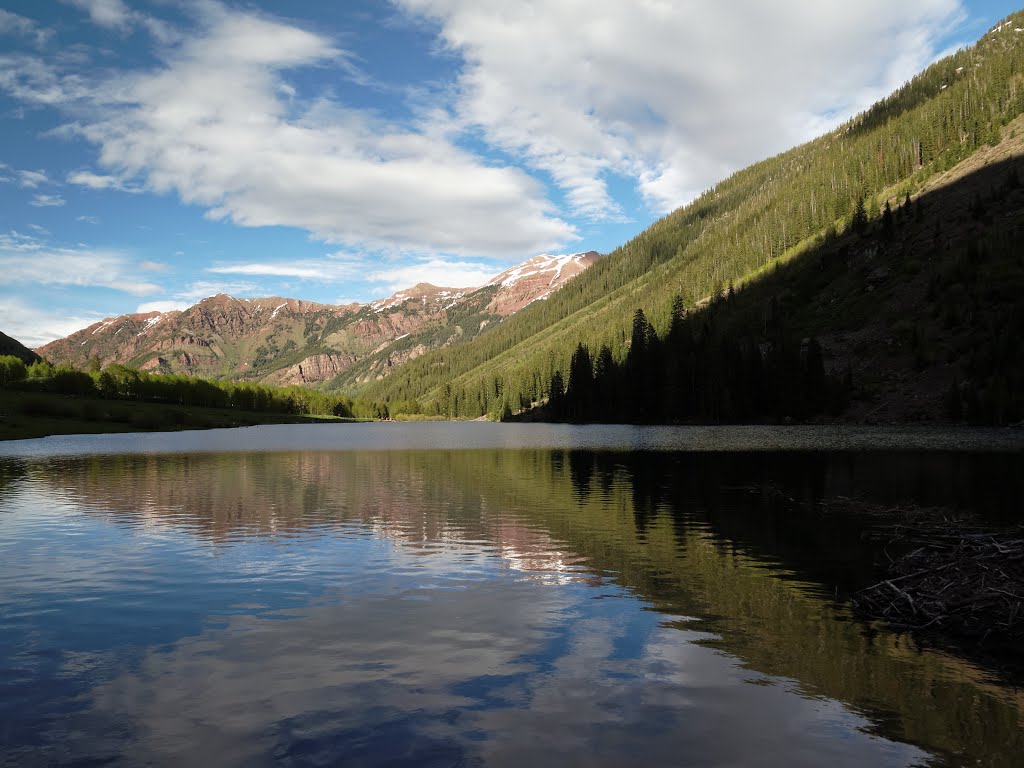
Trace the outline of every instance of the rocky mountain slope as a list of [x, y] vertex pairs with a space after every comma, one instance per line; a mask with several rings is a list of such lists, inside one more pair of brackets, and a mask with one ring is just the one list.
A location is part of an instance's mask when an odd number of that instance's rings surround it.
[[260, 380], [278, 384], [317, 384], [331, 380], [368, 381], [388, 375], [392, 370], [436, 347], [476, 335], [533, 302], [544, 299], [601, 257], [596, 251], [581, 254], [536, 256], [502, 273], [480, 288], [445, 288], [423, 283], [371, 303], [336, 306], [279, 297], [243, 299], [222, 294], [206, 298], [186, 310], [125, 315], [104, 320], [37, 350], [50, 361], [84, 367], [96, 359], [103, 367], [116, 362], [145, 370], [220, 378]]

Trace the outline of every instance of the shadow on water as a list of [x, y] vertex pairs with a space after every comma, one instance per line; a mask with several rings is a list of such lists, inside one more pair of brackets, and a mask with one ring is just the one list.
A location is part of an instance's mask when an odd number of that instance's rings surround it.
[[[311, 764], [344, 757], [357, 764], [474, 764], [506, 736], [497, 724], [520, 709], [557, 723], [574, 705], [544, 703], [538, 681], [588, 660], [563, 688], [606, 697], [610, 681], [622, 686], [668, 637], [725, 653], [701, 658], [707, 668], [732, 658], [744, 669], [751, 698], [762, 687], [840, 703], [865, 721], [852, 730], [922, 748], [935, 764], [1013, 765], [1024, 750], [1024, 697], [970, 664], [853, 620], [843, 597], [868, 583], [878, 551], [861, 538], [862, 519], [824, 513], [824, 501], [845, 496], [872, 505], [942, 505], [970, 509], [1003, 522], [1018, 512], [1007, 501], [1021, 497], [1024, 458], [1016, 454], [703, 454], [518, 450], [124, 456], [0, 463], [0, 513], [20, 514], [11, 500], [31, 492], [104, 525], [104, 537], [124, 536], [124, 553], [143, 535], [171, 549], [139, 567], [172, 572], [183, 606], [172, 616], [173, 589], [163, 584], [156, 592], [169, 602], [142, 626], [121, 627], [120, 643], [138, 647], [123, 679], [111, 673], [74, 691], [113, 709], [163, 695], [162, 719], [180, 718], [179, 708], [204, 695], [193, 680], [197, 668], [223, 692], [210, 696], [230, 708], [274, 694], [262, 717], [273, 726], [264, 751], [284, 763]], [[513, 619], [517, 601], [537, 601], [522, 583], [548, 585], [540, 595], [587, 596], [570, 607], [544, 608], [545, 622], [559, 618], [536, 651], [534, 640], [514, 645], [518, 631], [534, 639], [533, 627], [508, 625], [478, 647], [479, 665], [439, 650], [452, 625], [469, 637]], [[630, 626], [596, 667], [581, 653], [583, 628], [599, 621], [624, 621]], [[651, 715], [650, 750], [669, 737], [653, 728], [659, 717], [675, 723], [677, 708], [644, 711], [640, 700], [663, 690], [651, 680], [622, 699], [601, 701], [601, 712], [633, 708]], [[278, 639], [271, 660], [259, 639], [269, 616], [300, 634]], [[495, 584], [473, 597], [492, 574], [473, 559], [482, 552], [514, 579], [515, 588]], [[405, 557], [385, 579], [369, 566], [385, 556], [375, 542], [391, 542]], [[388, 598], [375, 613], [362, 606], [339, 625], [341, 608], [377, 591]], [[390, 593], [394, 583], [411, 576], [428, 584], [454, 582], [451, 589]], [[638, 599], [644, 613], [591, 615], [597, 605], [623, 606], [608, 597]], [[312, 682], [328, 687], [296, 712], [281, 704]], [[559, 745], [588, 732], [590, 749], [599, 743], [592, 721], [550, 736]], [[76, 640], [95, 654], [113, 654], [98, 635]], [[345, 635], [346, 674], [327, 653]], [[0, 738], [25, 749], [26, 733], [8, 725]], [[312, 659], [326, 667], [297, 674], [287, 659]], [[714, 747], [695, 735], [691, 747], [714, 764]], [[611, 764], [624, 757], [624, 741], [604, 745]], [[615, 673], [598, 682], [588, 676], [615, 661]], [[230, 641], [209, 638], [211, 615]], [[765, 764], [799, 764], [794, 755], [780, 754]], [[316, 567], [289, 558], [324, 557]], [[117, 599], [153, 599], [153, 595], [116, 594]], [[696, 735], [702, 720], [690, 713]]]

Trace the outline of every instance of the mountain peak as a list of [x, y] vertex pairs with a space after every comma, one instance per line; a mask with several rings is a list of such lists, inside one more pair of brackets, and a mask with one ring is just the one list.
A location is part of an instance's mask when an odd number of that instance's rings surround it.
[[573, 254], [540, 254], [501, 273], [490, 280], [486, 285], [500, 288], [491, 305], [492, 311], [503, 316], [516, 312], [532, 302], [547, 299], [553, 292], [601, 258], [601, 254], [595, 251], [589, 251]]

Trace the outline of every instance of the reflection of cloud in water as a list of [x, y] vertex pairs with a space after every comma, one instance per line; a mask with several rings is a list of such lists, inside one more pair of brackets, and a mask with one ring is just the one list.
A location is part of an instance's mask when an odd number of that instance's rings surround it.
[[495, 673], [520, 675], [529, 673], [531, 665], [517, 661], [525, 648], [542, 646], [549, 626], [558, 624], [568, 606], [553, 593], [525, 585], [490, 583], [466, 590], [431, 592], [428, 600], [402, 600], [415, 595], [405, 590], [287, 612], [270, 619], [241, 618], [229, 620], [227, 628], [180, 641], [170, 652], [152, 651], [134, 672], [122, 675], [94, 691], [95, 710], [115, 721], [126, 719], [134, 725], [138, 761], [247, 766], [276, 751], [290, 752], [296, 740], [306, 740], [305, 750], [331, 750], [336, 761], [354, 746], [342, 733], [364, 741], [373, 737], [369, 730], [382, 723], [393, 736], [441, 749], [440, 744], [473, 743], [471, 730], [458, 718], [459, 709], [473, 705], [473, 699], [453, 692], [452, 687], [466, 679]]
[[526, 581], [477, 581], [461, 591], [404, 590], [288, 611], [271, 618], [234, 618], [226, 626], [180, 642], [168, 651], [152, 650], [135, 669], [94, 690], [94, 716], [131, 727], [132, 762], [167, 764], [254, 765], [269, 761], [333, 764], [471, 764], [480, 758], [490, 765], [628, 764], [632, 755], [643, 754], [650, 764], [820, 765], [905, 764], [920, 753], [910, 747], [883, 742], [853, 730], [863, 721], [831, 702], [804, 699], [781, 686], [745, 686], [749, 674], [731, 658], [691, 642], [697, 634], [663, 628], [629, 601], [603, 601], [602, 615], [594, 616], [585, 586], [554, 590]]

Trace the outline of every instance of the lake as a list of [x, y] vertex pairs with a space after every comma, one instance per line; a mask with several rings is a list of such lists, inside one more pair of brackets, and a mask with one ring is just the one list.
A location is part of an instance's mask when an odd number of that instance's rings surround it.
[[298, 425], [183, 433], [78, 436], [0, 443], [0, 766], [77, 765], [615, 766], [640, 764], [702, 766], [1020, 766], [1024, 752], [1024, 694], [950, 652], [928, 648], [852, 617], [847, 598], [873, 580], [881, 546], [861, 537], [868, 520], [831, 510], [829, 500], [845, 499], [873, 509], [896, 505], [948, 506], [1004, 521], [1016, 519], [1024, 492], [1024, 438], [1020, 430], [620, 427], [462, 423]]

